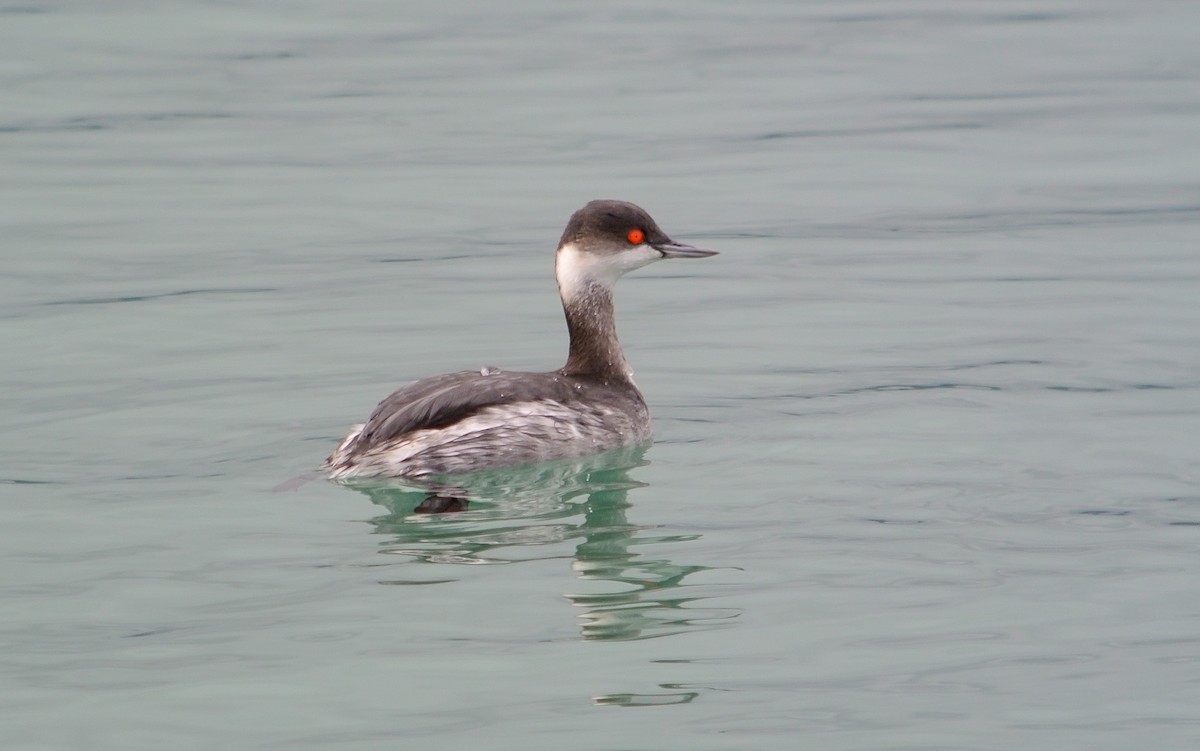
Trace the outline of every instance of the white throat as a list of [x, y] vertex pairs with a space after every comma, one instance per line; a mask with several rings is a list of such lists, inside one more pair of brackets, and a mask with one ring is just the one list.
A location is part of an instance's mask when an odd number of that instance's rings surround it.
[[618, 279], [627, 272], [661, 259], [663, 254], [646, 244], [639, 245], [615, 252], [590, 252], [581, 248], [575, 243], [566, 243], [559, 248], [556, 255], [556, 275], [561, 296], [566, 303], [580, 297], [592, 287], [599, 287], [610, 292]]

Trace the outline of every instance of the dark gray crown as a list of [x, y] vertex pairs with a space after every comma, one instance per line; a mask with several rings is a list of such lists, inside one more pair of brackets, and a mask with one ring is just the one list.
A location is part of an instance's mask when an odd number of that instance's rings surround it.
[[560, 240], [559, 247], [569, 243], [574, 243], [584, 246], [596, 242], [608, 242], [627, 243], [630, 230], [639, 229], [644, 233], [646, 243], [652, 244], [669, 243], [670, 239], [645, 210], [630, 202], [615, 200], [592, 200], [572, 215]]

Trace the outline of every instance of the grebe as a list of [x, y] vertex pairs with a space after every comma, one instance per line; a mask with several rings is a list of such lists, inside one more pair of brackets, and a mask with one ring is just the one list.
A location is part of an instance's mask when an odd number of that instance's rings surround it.
[[665, 258], [696, 258], [716, 255], [714, 251], [672, 241], [643, 209], [629, 202], [596, 199], [572, 214], [556, 250], [555, 270], [570, 337], [568, 361], [561, 369], [546, 373], [506, 372], [491, 367], [424, 378], [399, 389], [379, 403], [364, 424], [356, 426], [327, 459], [323, 469], [332, 478], [387, 476], [416, 478], [467, 473], [594, 453], [646, 441], [650, 435], [649, 411], [618, 341], [614, 320], [613, 287], [622, 274]]

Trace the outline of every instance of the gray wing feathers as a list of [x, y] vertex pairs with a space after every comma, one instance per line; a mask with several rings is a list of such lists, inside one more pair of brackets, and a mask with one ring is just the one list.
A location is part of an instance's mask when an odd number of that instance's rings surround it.
[[449, 425], [476, 413], [486, 407], [542, 398], [570, 401], [578, 397], [578, 389], [555, 373], [518, 373], [496, 372], [485, 376], [478, 371], [464, 371], [420, 380], [401, 388], [380, 402], [368, 419], [356, 443], [363, 448], [394, 439], [412, 431]]

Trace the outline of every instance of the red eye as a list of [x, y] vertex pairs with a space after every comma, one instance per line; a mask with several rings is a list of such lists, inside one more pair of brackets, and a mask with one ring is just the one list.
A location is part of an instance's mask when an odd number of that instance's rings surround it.
[[630, 230], [627, 236], [629, 242], [634, 245], [639, 245], [645, 240], [645, 233], [640, 229], [635, 228]]

